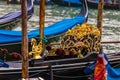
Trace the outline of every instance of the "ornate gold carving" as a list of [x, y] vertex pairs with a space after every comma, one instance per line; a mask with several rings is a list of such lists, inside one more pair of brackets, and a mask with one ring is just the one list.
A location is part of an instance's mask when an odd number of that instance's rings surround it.
[[41, 40], [37, 45], [37, 43], [36, 39], [32, 38], [31, 40], [32, 50], [33, 51], [29, 52], [30, 53], [28, 54], [33, 56], [33, 59], [40, 59], [41, 57], [42, 51], [42, 47]]

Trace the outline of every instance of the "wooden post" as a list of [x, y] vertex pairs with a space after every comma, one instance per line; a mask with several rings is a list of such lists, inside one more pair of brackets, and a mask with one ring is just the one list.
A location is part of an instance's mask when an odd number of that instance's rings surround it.
[[[40, 0], [40, 10], [39, 14], [40, 12], [39, 17], [40, 20], [39, 21], [40, 29], [39, 27], [40, 34], [40, 38], [43, 38], [44, 36], [44, 23], [45, 11], [45, 0]], [[42, 53], [43, 51], [43, 41], [41, 39], [42, 49]]]
[[[113, 0], [113, 4], [116, 5], [117, 3], [117, 1], [115, 0]], [[118, 0], [118, 1], [119, 1], [120, 0]]]
[[28, 77], [28, 65], [29, 67], [28, 60], [28, 42], [27, 29], [27, 0], [22, 0], [21, 11], [22, 9], [22, 78], [26, 80]]
[[104, 0], [99, 0], [98, 6], [98, 10], [97, 23], [97, 27], [99, 28], [100, 32], [101, 36], [102, 34], [102, 23], [103, 19], [102, 21], [103, 17], [103, 12]]
[[[103, 12], [104, 0], [99, 0], [98, 5], [98, 11], [97, 22], [97, 26], [100, 31], [100, 41], [103, 41], [101, 40], [102, 38], [102, 26], [103, 16]], [[99, 53], [102, 53], [103, 49], [101, 45], [100, 47], [100, 49]]]

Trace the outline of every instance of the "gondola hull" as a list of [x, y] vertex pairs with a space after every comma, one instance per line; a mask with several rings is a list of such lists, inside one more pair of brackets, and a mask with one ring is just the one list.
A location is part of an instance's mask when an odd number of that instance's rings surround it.
[[[21, 0], [7, 0], [7, 4], [21, 4]], [[40, 0], [34, 0], [34, 4], [37, 5], [41, 4], [40, 3]], [[53, 3], [49, 0], [46, 0], [45, 4], [51, 4]]]
[[[49, 76], [51, 76], [59, 80], [62, 78], [65, 78], [63, 77], [58, 77], [61, 76], [66, 76], [66, 78], [68, 78], [67, 80], [69, 79], [72, 80], [68, 77], [67, 76], [71, 76], [75, 77], [75, 75], [77, 80], [77, 76], [78, 76], [82, 75], [80, 76], [84, 76], [85, 79], [86, 78], [87, 78], [89, 77], [85, 77], [85, 76], [86, 75], [83, 75], [83, 71], [82, 71], [85, 67], [88, 63], [89, 64], [90, 61], [95, 59], [96, 56], [97, 58], [97, 54], [91, 54], [93, 55], [86, 56], [86, 60], [84, 57], [84, 59], [72, 58], [61, 59], [51, 60], [41, 59], [43, 60], [39, 59], [41, 60], [32, 60], [28, 61], [31, 63], [29, 63], [31, 67], [29, 67], [29, 73], [30, 77], [43, 77], [45, 79], [50, 80], [51, 77]], [[0, 79], [7, 79], [9, 77], [11, 79], [15, 79], [13, 78], [20, 79], [21, 77], [22, 70], [21, 67], [21, 63], [22, 65], [21, 61], [8, 61], [10, 62], [5, 62], [7, 63], [11, 66], [8, 68], [1, 68], [0, 73]], [[84, 77], [78, 77], [80, 78], [79, 79], [81, 78], [82, 79]], [[88, 60], [89, 60], [89, 62], [85, 61]], [[51, 75], [53, 72], [53, 76]], [[74, 73], [77, 75], [72, 74]], [[77, 73], [79, 72], [79, 75]]]
[[[83, 79], [82, 77], [80, 78], [81, 77], [78, 78], [78, 76], [83, 76], [85, 80], [86, 79], [87, 80], [88, 77], [84, 77], [86, 76], [81, 73], [82, 70], [80, 69], [74, 69], [76, 68], [70, 69], [69, 68], [66, 70], [62, 70], [64, 69], [58, 70], [54, 69], [56, 70], [53, 69], [53, 78], [56, 80], [64, 79], [68, 80], [72, 80], [74, 76], [74, 79]], [[31, 67], [29, 70], [29, 78], [37, 77], [41, 77], [46, 80], [51, 80], [50, 77], [51, 77], [50, 70], [48, 67], [44, 68], [38, 67], [40, 68], [35, 67], [32, 69]], [[1, 70], [0, 73], [1, 71], [0, 78], [1, 80], [6, 79], [7, 80], [11, 80], [15, 79], [16, 80], [21, 79], [22, 70], [20, 69], [17, 70], [13, 69], [12, 70], [8, 69], [10, 70], [6, 70], [5, 69], [6, 73], [4, 71], [4, 74]], [[71, 78], [69, 77], [72, 76]]]
[[[10, 12], [6, 14], [5, 15], [0, 17], [0, 29], [10, 29], [10, 30], [16, 27], [18, 23], [22, 22], [21, 21], [21, 18], [22, 14], [21, 10], [18, 10], [14, 12]], [[27, 13], [28, 11], [27, 17], [28, 19], [32, 17], [30, 16], [32, 16], [34, 12], [33, 1], [31, 0], [27, 0]]]
[[78, 7], [82, 5], [82, 3], [78, 0], [56, 0], [58, 1], [54, 0], [51, 0], [53, 3], [58, 5], [65, 6], [72, 6], [76, 7], [74, 6]]
[[[120, 4], [119, 6], [120, 3], [114, 4], [112, 3], [110, 4], [104, 4], [104, 9], [119, 9], [120, 8]], [[88, 5], [90, 8], [94, 8], [97, 9], [98, 7], [98, 0], [97, 1], [91, 0], [87, 0]]]
[[[93, 53], [88, 55], [83, 58], [79, 59], [80, 58], [67, 58], [63, 59], [49, 60], [44, 59], [34, 60], [29, 60], [30, 67], [29, 68], [29, 77], [41, 77], [48, 80], [52, 80], [50, 79], [53, 78], [56, 80], [66, 79], [67, 80], [74, 80], [72, 79], [78, 80], [82, 79], [89, 80], [93, 79], [93, 74], [86, 74], [85, 75], [84, 70], [89, 64], [97, 59], [97, 55], [99, 54]], [[5, 62], [11, 66], [8, 68], [1, 68], [0, 71], [0, 79], [8, 79], [9, 77], [9, 80], [16, 79], [16, 80], [21, 78], [22, 69], [21, 68], [21, 63], [22, 65], [21, 61], [8, 61], [10, 62]], [[117, 64], [119, 64], [120, 59], [119, 58], [115, 58], [120, 54], [115, 53], [111, 53], [111, 55], [107, 55], [108, 59], [109, 59], [110, 63], [113, 67], [116, 67], [116, 63]], [[120, 66], [117, 66], [118, 67], [120, 67]]]

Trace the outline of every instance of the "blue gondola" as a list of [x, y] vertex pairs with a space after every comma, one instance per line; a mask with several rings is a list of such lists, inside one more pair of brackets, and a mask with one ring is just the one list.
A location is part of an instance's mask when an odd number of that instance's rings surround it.
[[55, 4], [65, 6], [75, 6], [73, 7], [77, 6], [81, 6], [82, 4], [83, 3], [79, 0], [50, 0]]
[[[21, 0], [7, 0], [7, 4], [20, 4], [21, 2]], [[40, 3], [40, 0], [34, 0], [34, 4], [37, 5], [41, 4]], [[52, 2], [49, 0], [45, 0], [46, 5], [47, 4], [51, 4]]]
[[[82, 24], [87, 18], [88, 14], [88, 8], [86, 4], [84, 5], [83, 6], [83, 7], [80, 12], [79, 15], [76, 16], [76, 17], [69, 19], [63, 19], [63, 20], [56, 23], [47, 27], [46, 26], [44, 30], [44, 34], [46, 37], [55, 36], [53, 35], [58, 35], [65, 32], [69, 29], [73, 27], [78, 24]], [[21, 42], [22, 38], [22, 32], [21, 31], [17, 31], [5, 30], [0, 30], [0, 38], [1, 38], [0, 42], [1, 46], [3, 44]], [[28, 34], [28, 38], [30, 39], [39, 35], [39, 29], [37, 29], [35, 30], [29, 31]]]
[[[16, 26], [17, 23], [21, 21], [22, 14], [21, 10], [18, 10], [14, 12], [9, 12], [9, 13], [5, 15], [0, 17], [0, 29], [10, 29]], [[34, 12], [33, 1], [33, 0], [27, 0], [27, 7], [28, 15], [27, 13], [28, 19], [33, 15]]]
[[[118, 0], [104, 0], [104, 8], [107, 9], [119, 9], [120, 7], [120, 1]], [[94, 8], [98, 8], [98, 4], [99, 0], [87, 0], [88, 4], [89, 7]]]

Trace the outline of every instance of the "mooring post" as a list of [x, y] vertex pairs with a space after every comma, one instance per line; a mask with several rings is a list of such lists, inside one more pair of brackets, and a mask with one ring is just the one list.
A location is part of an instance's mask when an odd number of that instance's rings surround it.
[[[40, 19], [39, 22], [40, 27], [39, 30], [40, 33], [39, 34], [41, 39], [44, 38], [44, 26], [45, 14], [45, 0], [40, 0], [40, 6], [39, 19]], [[45, 41], [41, 40], [40, 41], [42, 45], [42, 51], [43, 53], [44, 42]]]
[[22, 50], [21, 48], [22, 54], [22, 79], [26, 79], [24, 80], [28, 79], [28, 65], [29, 67], [28, 58], [28, 41], [27, 28], [27, 0], [22, 0], [21, 10], [22, 12]]
[[[100, 31], [100, 41], [102, 41], [102, 27], [103, 15], [103, 10], [104, 4], [104, 0], [99, 0], [98, 7], [98, 11], [97, 22], [97, 26]], [[102, 48], [102, 45], [101, 46]]]
[[[99, 0], [98, 6], [98, 10], [97, 21], [97, 26], [100, 31], [101, 36], [102, 36], [102, 27], [103, 15], [103, 10], [104, 0]], [[101, 38], [102, 38], [103, 37], [101, 37]]]

